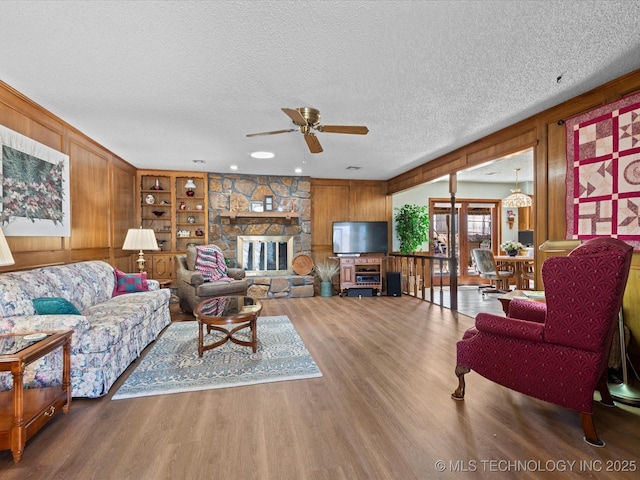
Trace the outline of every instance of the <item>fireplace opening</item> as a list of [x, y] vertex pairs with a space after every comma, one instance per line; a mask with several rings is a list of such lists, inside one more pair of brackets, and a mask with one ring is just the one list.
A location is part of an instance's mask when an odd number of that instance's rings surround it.
[[244, 269], [247, 276], [266, 275], [286, 275], [292, 273], [293, 246], [293, 236], [237, 236], [237, 258], [238, 266]]

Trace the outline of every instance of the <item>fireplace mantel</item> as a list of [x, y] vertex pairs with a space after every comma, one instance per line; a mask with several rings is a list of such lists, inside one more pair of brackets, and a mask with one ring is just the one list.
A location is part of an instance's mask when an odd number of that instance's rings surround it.
[[235, 221], [237, 217], [238, 218], [283, 218], [289, 221], [294, 218], [299, 218], [299, 212], [281, 212], [277, 211], [265, 212], [234, 211], [221, 211], [220, 214], [221, 217], [228, 217], [231, 221]]

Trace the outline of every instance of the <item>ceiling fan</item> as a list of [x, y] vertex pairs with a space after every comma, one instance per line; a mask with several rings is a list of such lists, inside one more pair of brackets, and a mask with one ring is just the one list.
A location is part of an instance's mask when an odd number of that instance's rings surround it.
[[313, 130], [321, 132], [366, 135], [369, 129], [365, 126], [320, 125], [320, 114], [319, 110], [308, 107], [301, 107], [296, 109], [286, 108], [282, 108], [283, 112], [290, 117], [294, 124], [298, 126], [297, 128], [279, 130], [266, 132], [247, 134], [248, 137], [286, 133], [297, 131], [301, 131], [311, 153], [321, 153], [323, 150]]

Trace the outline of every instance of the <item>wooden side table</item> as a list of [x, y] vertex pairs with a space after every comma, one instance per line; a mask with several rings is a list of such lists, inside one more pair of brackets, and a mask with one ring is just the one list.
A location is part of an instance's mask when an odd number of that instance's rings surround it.
[[[0, 392], [0, 449], [11, 450], [14, 462], [19, 463], [27, 441], [56, 415], [61, 411], [68, 413], [71, 402], [70, 364], [70, 348], [72, 331], [64, 332], [37, 332], [48, 334], [45, 338], [38, 340], [29, 340], [29, 333], [5, 334], [0, 335], [0, 371], [11, 372], [13, 377], [13, 391]], [[23, 382], [24, 371], [26, 366], [58, 348], [63, 348], [63, 360], [62, 385], [25, 389]]]
[[544, 297], [540, 298], [536, 298], [528, 297], [525, 294], [522, 290], [513, 290], [506, 294], [501, 295], [496, 297], [500, 302], [504, 311], [505, 315], [508, 315], [509, 305], [512, 300], [518, 298], [524, 299], [541, 302], [545, 303]]

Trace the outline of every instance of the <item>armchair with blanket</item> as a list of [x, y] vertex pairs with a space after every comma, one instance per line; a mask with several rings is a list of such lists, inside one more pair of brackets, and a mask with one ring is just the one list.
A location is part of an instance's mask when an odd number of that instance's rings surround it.
[[603, 446], [604, 442], [599, 439], [593, 423], [593, 396], [596, 389], [600, 391], [603, 405], [614, 406], [607, 384], [607, 365], [610, 348], [630, 268], [633, 248], [620, 240], [609, 238], [598, 238], [587, 241], [570, 252], [567, 257], [550, 257], [541, 265], [546, 304], [517, 298], [511, 301], [507, 318], [483, 312], [476, 316], [475, 326], [464, 333], [462, 340], [457, 343], [457, 365], [455, 371], [460, 384], [451, 397], [457, 400], [464, 400], [465, 390], [464, 375], [472, 370], [492, 381], [518, 392], [579, 412], [586, 442], [595, 446]]
[[192, 313], [198, 303], [213, 296], [232, 295], [247, 295], [248, 285], [244, 270], [239, 268], [227, 268], [222, 251], [216, 245], [195, 246], [188, 247], [186, 255], [176, 255], [177, 273], [177, 287], [181, 310], [186, 313]]

